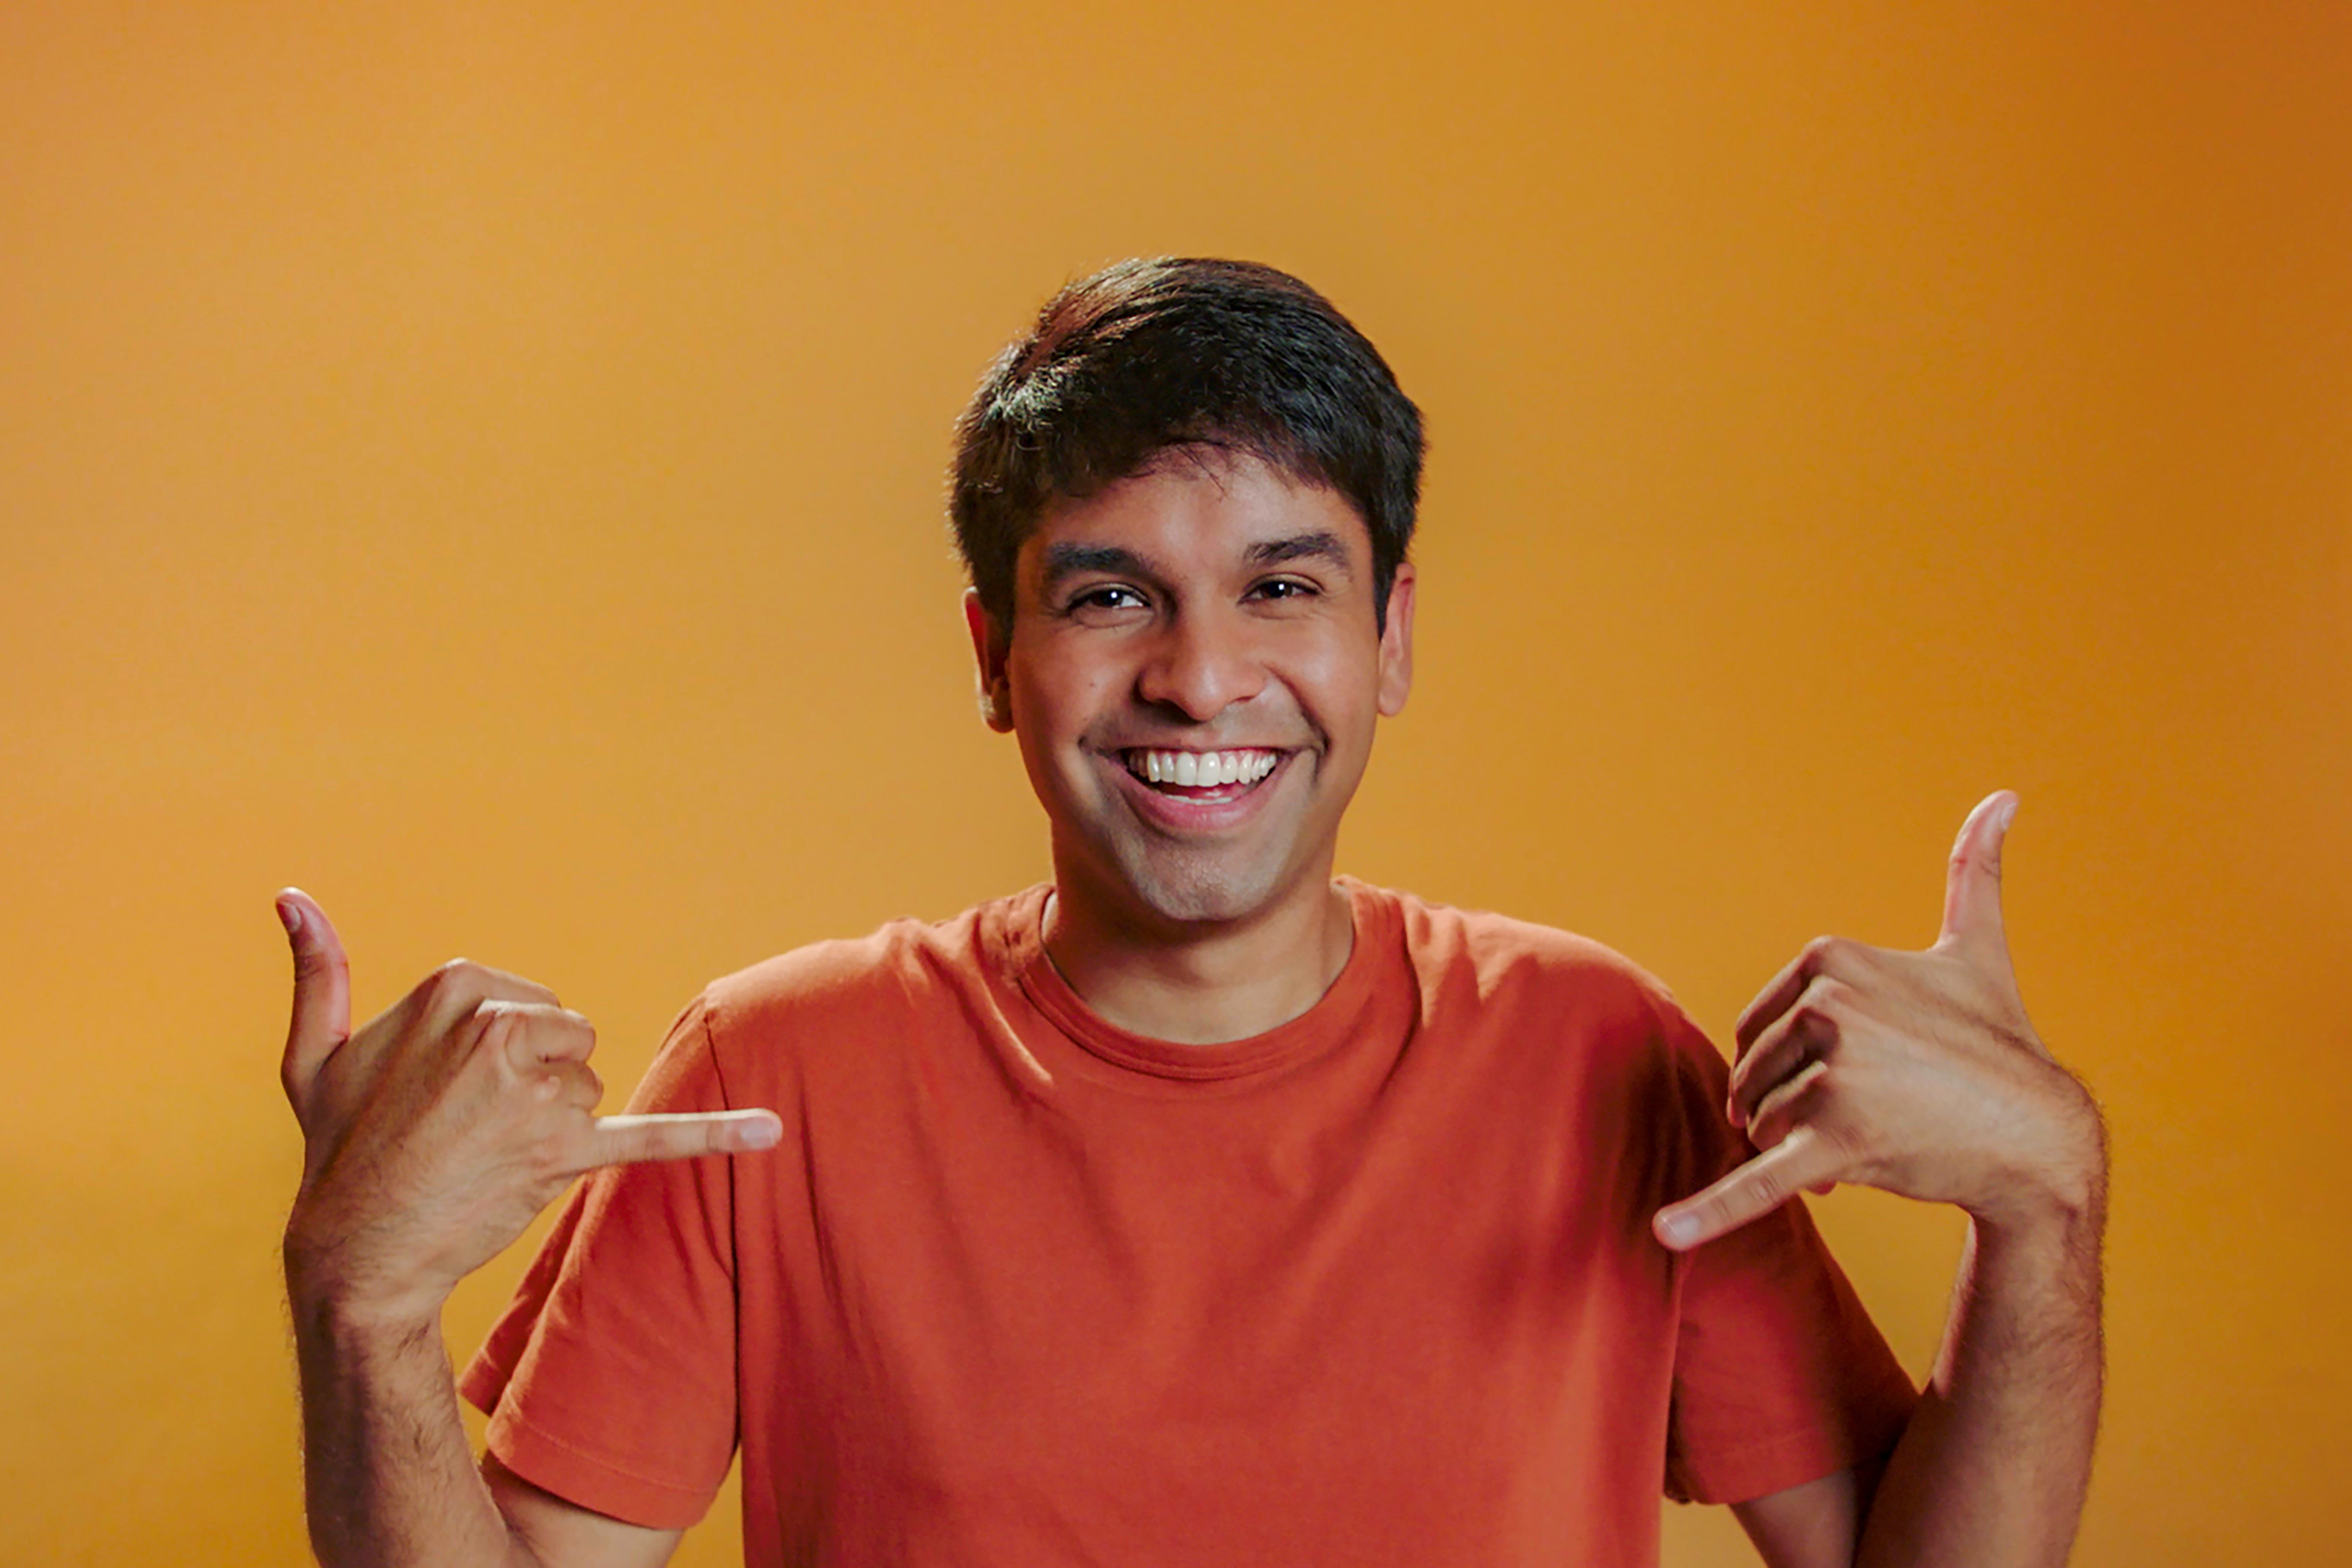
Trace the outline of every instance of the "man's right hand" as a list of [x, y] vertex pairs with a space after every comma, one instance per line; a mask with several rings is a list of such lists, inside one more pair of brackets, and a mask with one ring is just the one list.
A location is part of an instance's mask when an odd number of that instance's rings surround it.
[[429, 1322], [459, 1280], [503, 1249], [578, 1176], [604, 1165], [744, 1152], [773, 1146], [782, 1124], [767, 1110], [672, 1115], [594, 1116], [603, 1086], [587, 1061], [595, 1039], [589, 1022], [537, 983], [461, 960], [443, 966], [355, 1034], [351, 1030], [349, 963], [332, 926], [315, 900], [289, 888], [277, 901], [296, 962], [293, 1003], [280, 1079], [305, 1136], [305, 1169], [285, 1236], [289, 1281], [299, 1301], [332, 1305], [341, 1317], [387, 1325]]

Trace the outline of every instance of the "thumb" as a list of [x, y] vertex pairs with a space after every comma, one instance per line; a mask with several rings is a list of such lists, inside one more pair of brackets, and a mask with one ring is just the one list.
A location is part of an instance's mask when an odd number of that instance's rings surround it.
[[277, 910], [289, 936], [295, 967], [290, 1025], [281, 1066], [281, 1082], [299, 1113], [310, 1084], [328, 1057], [349, 1038], [351, 1028], [349, 962], [336, 932], [319, 904], [299, 889], [286, 888], [277, 897]]
[[1973, 809], [1959, 831], [1951, 852], [1939, 946], [1992, 946], [2007, 950], [2001, 907], [2001, 853], [2006, 833], [2019, 806], [2019, 796], [2004, 789], [1990, 795]]

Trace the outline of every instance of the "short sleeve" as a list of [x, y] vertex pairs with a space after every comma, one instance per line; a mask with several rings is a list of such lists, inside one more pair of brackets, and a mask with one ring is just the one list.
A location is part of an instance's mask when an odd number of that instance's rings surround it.
[[[1722, 1503], [1749, 1500], [1883, 1457], [1900, 1437], [1916, 1401], [1916, 1392], [1819, 1235], [1801, 1198], [1689, 1253], [1681, 1282], [1665, 1488], [1676, 1500]], [[1729, 1075], [1722, 1058], [1696, 1029], [1675, 1012], [1669, 1030], [1688, 1146], [1681, 1197], [1713, 1182], [1755, 1154], [1725, 1113]]]
[[[607, 1167], [575, 1186], [515, 1297], [459, 1382], [464, 1397], [489, 1414], [488, 1448], [515, 1474], [580, 1506], [652, 1529], [683, 1529], [700, 1519], [724, 1479], [736, 1446], [736, 1327], [730, 1161], [719, 1156]], [[633, 1112], [692, 1112], [730, 1108], [709, 1039], [706, 1005], [699, 1000], [680, 1015], [628, 1108]]]

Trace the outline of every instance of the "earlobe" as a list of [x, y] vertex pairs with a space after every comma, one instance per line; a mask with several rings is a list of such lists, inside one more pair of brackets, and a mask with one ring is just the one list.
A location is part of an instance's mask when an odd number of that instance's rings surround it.
[[1013, 728], [1013, 716], [1006, 666], [1007, 643], [1000, 637], [975, 589], [966, 589], [963, 601], [965, 616], [974, 652], [980, 711], [985, 723], [998, 733], [1010, 733]]
[[1005, 682], [1000, 680], [980, 691], [978, 698], [982, 716], [991, 728], [1000, 733], [1011, 733], [1014, 727], [1009, 687]]
[[1416, 570], [1410, 562], [1398, 565], [1390, 590], [1381, 639], [1378, 710], [1382, 716], [1394, 717], [1402, 712], [1411, 689], [1412, 672], [1412, 639], [1416, 582]]

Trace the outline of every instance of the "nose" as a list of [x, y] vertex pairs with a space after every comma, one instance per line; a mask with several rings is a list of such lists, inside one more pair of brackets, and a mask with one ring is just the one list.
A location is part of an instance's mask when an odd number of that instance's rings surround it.
[[1255, 697], [1267, 683], [1266, 672], [1244, 618], [1189, 610], [1171, 620], [1156, 636], [1138, 674], [1137, 695], [1145, 704], [1181, 714], [1192, 723], [1209, 723], [1233, 705]]

